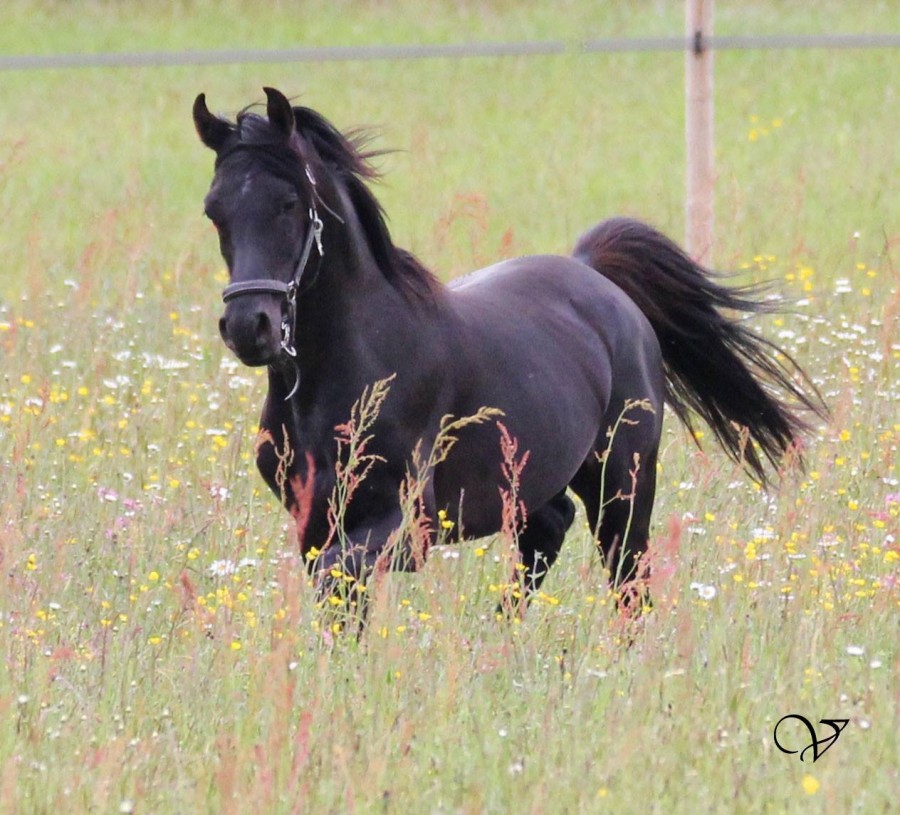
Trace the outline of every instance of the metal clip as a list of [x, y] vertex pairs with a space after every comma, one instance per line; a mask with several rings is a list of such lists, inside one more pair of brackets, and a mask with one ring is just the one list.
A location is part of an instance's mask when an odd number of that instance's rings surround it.
[[323, 242], [322, 244], [323, 223], [319, 216], [315, 207], [312, 207], [309, 212], [309, 216], [311, 221], [311, 226], [316, 244], [317, 250], [320, 257], [324, 257]]
[[296, 357], [296, 349], [293, 347], [291, 335], [291, 328], [289, 323], [287, 320], [283, 320], [281, 326], [282, 335], [281, 346], [282, 350], [290, 356], [292, 357]]

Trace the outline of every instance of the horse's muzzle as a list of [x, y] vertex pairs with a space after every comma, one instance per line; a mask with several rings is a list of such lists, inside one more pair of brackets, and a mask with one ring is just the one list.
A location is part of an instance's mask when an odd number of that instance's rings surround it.
[[270, 296], [245, 297], [229, 302], [219, 322], [219, 332], [225, 344], [245, 365], [252, 366], [268, 365], [275, 361], [282, 349], [282, 328], [281, 299]]

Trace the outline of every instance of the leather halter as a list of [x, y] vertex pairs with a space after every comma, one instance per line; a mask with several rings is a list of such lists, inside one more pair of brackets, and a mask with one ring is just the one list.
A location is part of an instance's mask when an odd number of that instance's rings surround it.
[[242, 296], [260, 294], [271, 294], [283, 296], [285, 307], [282, 313], [280, 347], [291, 359], [294, 364], [296, 375], [295, 382], [285, 401], [289, 400], [298, 391], [300, 380], [299, 368], [296, 363], [296, 348], [294, 344], [297, 293], [302, 279], [308, 265], [313, 246], [315, 244], [320, 260], [325, 256], [322, 242], [323, 224], [317, 209], [318, 196], [315, 180], [310, 168], [306, 165], [305, 173], [312, 186], [311, 204], [308, 212], [309, 226], [302, 251], [289, 281], [285, 282], [271, 278], [261, 278], [231, 283], [223, 289], [222, 298], [225, 303]]
[[312, 186], [312, 201], [309, 211], [309, 226], [303, 248], [289, 281], [285, 282], [270, 278], [262, 278], [232, 283], [225, 287], [222, 294], [223, 302], [227, 303], [235, 298], [247, 295], [264, 294], [280, 295], [284, 298], [286, 306], [284, 310], [281, 326], [281, 349], [291, 357], [295, 357], [294, 335], [297, 293], [302, 279], [308, 265], [314, 242], [320, 259], [324, 257], [322, 240], [323, 222], [319, 216], [316, 204], [318, 198], [315, 179], [307, 166], [304, 171]]

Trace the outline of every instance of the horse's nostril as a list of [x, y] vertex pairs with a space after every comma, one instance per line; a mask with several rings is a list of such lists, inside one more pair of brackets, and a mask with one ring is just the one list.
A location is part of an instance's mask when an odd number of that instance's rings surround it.
[[267, 312], [259, 312], [257, 316], [256, 332], [256, 336], [259, 341], [263, 342], [269, 337], [271, 330], [271, 322]]
[[218, 325], [221, 338], [226, 342], [228, 338], [227, 325], [227, 321], [224, 316], [220, 318]]

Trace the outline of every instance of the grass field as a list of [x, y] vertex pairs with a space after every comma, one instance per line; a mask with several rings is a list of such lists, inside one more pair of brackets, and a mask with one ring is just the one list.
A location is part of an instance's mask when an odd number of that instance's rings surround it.
[[[391, 578], [376, 599], [368, 637], [326, 642], [286, 516], [264, 490], [250, 458], [265, 379], [234, 361], [216, 336], [224, 269], [201, 209], [213, 162], [193, 132], [189, 105], [202, 89], [214, 110], [233, 113], [274, 84], [343, 126], [377, 126], [386, 177], [378, 189], [396, 237], [447, 278], [512, 253], [568, 251], [580, 231], [612, 213], [637, 214], [677, 238], [683, 234], [683, 57], [673, 54], [16, 72], [3, 72], [0, 123], [0, 813], [270, 813], [891, 812], [898, 792], [898, 516], [900, 245], [900, 52], [725, 52], [716, 56], [717, 266], [739, 272], [735, 282], [773, 281], [794, 303], [789, 313], [760, 320], [759, 329], [793, 353], [818, 383], [833, 413], [807, 442], [807, 465], [767, 496], [703, 438], [701, 453], [670, 417], [665, 432], [655, 519], [656, 606], [636, 625], [617, 616], [587, 529], [576, 525], [542, 595], [520, 625], [499, 624], [491, 614], [509, 557], [498, 539], [435, 552], [422, 575]], [[680, 34], [682, 4], [655, 2], [475, 3], [336, 2], [252, 3], [7, 0], [0, 53], [28, 53]], [[900, 31], [897, 3], [719, 2], [718, 34]], [[772, 737], [776, 721], [790, 713], [851, 720], [837, 743], [815, 763], [778, 751]], [[806, 746], [789, 722], [781, 735]]]

